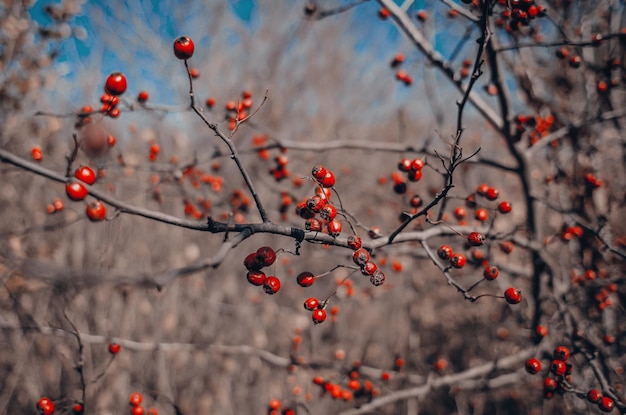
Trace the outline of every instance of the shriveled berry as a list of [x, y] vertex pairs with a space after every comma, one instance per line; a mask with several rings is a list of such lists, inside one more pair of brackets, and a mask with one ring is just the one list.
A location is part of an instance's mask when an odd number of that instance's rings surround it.
[[305, 220], [305, 229], [309, 231], [316, 232], [318, 232], [322, 230], [323, 224], [321, 221], [315, 218], [310, 218]]
[[372, 285], [377, 286], [378, 286], [382, 285], [385, 281], [386, 277], [384, 273], [379, 269], [377, 269], [370, 277], [370, 281]]
[[319, 213], [321, 218], [325, 220], [330, 221], [334, 219], [337, 215], [337, 211], [335, 207], [331, 204], [327, 203], [321, 210]]
[[358, 248], [360, 249], [355, 250], [352, 257], [354, 263], [359, 266], [362, 267], [370, 260], [370, 255], [368, 251], [367, 250], [363, 248]]
[[315, 278], [314, 274], [308, 271], [305, 271], [300, 273], [297, 277], [297, 282], [300, 286], [304, 287], [308, 287], [312, 285], [314, 283], [315, 279]]
[[356, 235], [352, 235], [347, 238], [347, 242], [348, 246], [349, 247], [354, 250], [357, 250], [362, 247], [362, 241], [360, 237]]

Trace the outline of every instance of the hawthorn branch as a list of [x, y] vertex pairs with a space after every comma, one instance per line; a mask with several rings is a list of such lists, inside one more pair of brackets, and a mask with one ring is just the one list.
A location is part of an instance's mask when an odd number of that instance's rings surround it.
[[231, 154], [231, 157], [237, 166], [255, 202], [258, 211], [263, 222], [269, 222], [269, 219], [258, 194], [248, 173], [240, 159], [236, 148], [232, 140], [220, 131], [216, 123], [209, 121], [202, 110], [195, 105], [195, 97], [193, 87], [193, 82], [187, 59], [184, 63], [188, 75], [190, 88], [189, 94], [190, 96], [190, 105], [193, 111], [197, 114], [207, 127], [213, 131], [228, 147]]

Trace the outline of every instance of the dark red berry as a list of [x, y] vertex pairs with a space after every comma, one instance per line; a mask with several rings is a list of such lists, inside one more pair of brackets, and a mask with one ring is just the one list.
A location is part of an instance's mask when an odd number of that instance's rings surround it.
[[179, 59], [184, 60], [188, 59], [192, 57], [194, 52], [194, 44], [190, 37], [186, 36], [182, 36], [175, 39], [173, 47], [175, 56]]
[[256, 260], [264, 266], [270, 266], [275, 262], [276, 258], [276, 254], [274, 250], [270, 247], [265, 246], [260, 248], [256, 251]]
[[541, 369], [541, 364], [539, 360], [535, 358], [531, 358], [526, 361], [525, 368], [527, 372], [531, 374], [535, 374], [539, 372]]
[[354, 250], [357, 250], [362, 247], [362, 241], [360, 237], [356, 235], [351, 235], [351, 236], [347, 238], [347, 242], [348, 246], [349, 247]]
[[277, 277], [273, 276], [268, 276], [263, 284], [264, 291], [268, 294], [274, 294], [279, 291], [281, 285], [280, 281]]
[[264, 284], [266, 280], [266, 274], [261, 271], [256, 270], [252, 270], [247, 273], [247, 280], [252, 284], [256, 286], [260, 286]]
[[304, 287], [308, 287], [312, 285], [314, 283], [315, 279], [315, 278], [314, 274], [308, 271], [305, 271], [300, 273], [297, 277], [297, 282], [300, 286]]
[[470, 245], [475, 246], [479, 246], [483, 245], [485, 238], [481, 233], [477, 232], [471, 232], [468, 236], [468, 241]]
[[555, 348], [553, 352], [553, 359], [562, 361], [564, 362], [568, 360], [570, 356], [570, 352], [568, 348], [565, 346], [560, 345]]
[[447, 245], [443, 245], [438, 248], [437, 253], [439, 257], [443, 260], [447, 260], [453, 255], [453, 251], [451, 247]]

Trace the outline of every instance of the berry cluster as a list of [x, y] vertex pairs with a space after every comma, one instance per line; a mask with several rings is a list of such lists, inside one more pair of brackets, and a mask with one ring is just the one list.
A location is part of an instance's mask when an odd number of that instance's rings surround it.
[[158, 415], [158, 410], [155, 408], [150, 408], [146, 411], [142, 405], [141, 405], [143, 401], [143, 397], [141, 393], [137, 392], [132, 392], [129, 398], [129, 404], [131, 408], [130, 413], [132, 415]]
[[318, 185], [316, 189], [316, 194], [300, 202], [296, 207], [296, 214], [305, 220], [305, 228], [310, 231], [318, 232], [327, 231], [329, 235], [336, 237], [342, 232], [342, 224], [336, 217], [338, 212], [336, 207], [330, 202], [331, 194], [331, 189], [335, 183], [335, 177], [332, 171], [328, 170], [323, 165], [315, 165], [312, 170], [312, 175]]
[[385, 282], [386, 276], [379, 268], [375, 262], [371, 260], [370, 252], [362, 247], [362, 242], [360, 237], [356, 235], [353, 235], [348, 238], [348, 246], [353, 250], [352, 259], [355, 264], [360, 267], [361, 273], [365, 276], [369, 276], [371, 284], [375, 286], [380, 286]]
[[[579, 397], [586, 400], [591, 403], [598, 405], [599, 409], [604, 412], [612, 412], [615, 406], [615, 402], [612, 398], [605, 396], [597, 389], [591, 389], [586, 393], [576, 391], [572, 385], [571, 374], [573, 370], [573, 364], [569, 362], [570, 355], [570, 351], [566, 346], [560, 345], [554, 349], [549, 368], [549, 374], [544, 378], [543, 387], [544, 399], [552, 399], [555, 393], [562, 394], [570, 392], [574, 393]], [[541, 362], [536, 358], [529, 358], [525, 364], [525, 370], [529, 373], [534, 375], [540, 372], [542, 368]]]
[[[379, 389], [375, 387], [371, 379], [363, 379], [360, 372], [361, 363], [357, 361], [353, 363], [352, 367], [347, 372], [347, 379], [340, 382], [334, 382], [327, 380], [320, 376], [315, 376], [312, 382], [320, 387], [322, 395], [328, 394], [330, 397], [337, 400], [350, 401], [354, 399], [363, 398], [369, 400], [379, 395], [380, 393]], [[380, 377], [384, 381], [388, 381], [391, 377], [389, 372], [383, 372]]]
[[296, 415], [296, 411], [290, 406], [284, 406], [280, 400], [276, 399], [271, 399], [268, 404], [267, 415]]
[[[88, 196], [88, 190], [81, 182], [91, 185], [95, 184], [97, 177], [93, 169], [87, 166], [80, 166], [75, 172], [74, 176], [79, 181], [72, 181], [66, 184], [66, 193], [69, 198], [74, 201], [82, 201]], [[86, 216], [92, 221], [96, 222], [106, 219], [106, 207], [101, 201], [97, 200], [88, 204], [86, 208]], [[59, 209], [54, 204], [55, 210], [61, 210], [63, 206], [61, 204]]]
[[515, 31], [524, 26], [529, 26], [531, 21], [538, 17], [544, 17], [548, 11], [543, 5], [537, 5], [534, 0], [513, 0], [509, 2], [505, 0], [500, 0], [500, 4], [506, 4], [507, 8], [501, 14], [496, 23], [500, 26], [506, 26], [507, 31]]
[[279, 279], [275, 276], [268, 276], [260, 270], [265, 267], [270, 266], [274, 263], [277, 257], [276, 252], [270, 247], [265, 246], [260, 248], [255, 252], [251, 253], [245, 258], [244, 263], [245, 266], [248, 271], [247, 275], [247, 279], [252, 285], [259, 286], [263, 286], [264, 291], [268, 294], [274, 294], [279, 291], [281, 284]]

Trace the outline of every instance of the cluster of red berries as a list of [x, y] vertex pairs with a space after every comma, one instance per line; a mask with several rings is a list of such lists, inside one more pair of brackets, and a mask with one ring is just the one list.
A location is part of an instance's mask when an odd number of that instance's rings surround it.
[[55, 200], [47, 206], [47, 212], [51, 214], [54, 213], [61, 211], [64, 209], [64, 205], [63, 201], [59, 198], [55, 198]]
[[[296, 411], [290, 406], [283, 406], [279, 399], [271, 399], [268, 404], [268, 408], [267, 415], [296, 415]], [[282, 406], [282, 411], [281, 409]]]
[[104, 88], [105, 92], [100, 99], [102, 105], [100, 112], [114, 118], [119, 117], [120, 113], [118, 106], [120, 101], [119, 96], [125, 92], [127, 88], [127, 81], [125, 75], [120, 72], [114, 72], [107, 77]]
[[412, 182], [416, 182], [421, 180], [423, 174], [422, 170], [426, 163], [423, 159], [417, 158], [412, 160], [404, 158], [399, 161], [397, 166], [399, 171], [406, 173], [407, 179]]
[[[248, 111], [252, 108], [253, 104], [252, 96], [252, 92], [247, 90], [242, 92], [241, 97], [242, 98], [238, 103], [234, 101], [228, 101], [225, 105], [226, 113], [226, 117], [229, 122], [229, 129], [234, 130], [238, 122], [244, 120], [248, 115]], [[212, 98], [207, 99], [207, 106], [209, 106], [209, 102]], [[210, 107], [214, 106], [214, 99], [213, 102]]]
[[347, 239], [348, 246], [353, 250], [352, 259], [355, 264], [360, 267], [361, 273], [365, 276], [369, 276], [371, 284], [375, 286], [380, 286], [385, 282], [386, 278], [385, 274], [381, 271], [375, 262], [371, 260], [370, 252], [362, 247], [362, 241], [360, 237], [356, 235], [352, 235]]
[[[550, 364], [549, 372], [552, 376], [548, 375], [544, 380], [543, 387], [545, 399], [551, 399], [555, 393], [562, 394], [572, 390], [571, 381], [571, 374], [574, 366], [568, 361], [570, 357], [570, 350], [565, 346], [559, 345], [553, 351], [552, 360]], [[576, 393], [580, 397], [585, 398], [591, 403], [597, 404], [600, 409], [604, 412], [611, 412], [615, 406], [615, 402], [609, 397], [603, 396], [601, 392], [596, 389], [591, 389], [585, 394]], [[535, 358], [531, 358], [526, 361], [525, 366], [526, 371], [531, 374], [536, 374], [540, 372], [542, 367], [541, 362]]]
[[310, 231], [321, 232], [327, 230], [328, 234], [334, 237], [338, 236], [342, 230], [342, 223], [336, 218], [338, 209], [330, 202], [331, 190], [335, 183], [335, 177], [332, 171], [328, 170], [323, 165], [315, 165], [312, 170], [312, 175], [319, 186], [316, 189], [316, 194], [300, 202], [296, 207], [296, 214], [305, 220], [305, 229]]
[[150, 408], [146, 411], [141, 404], [143, 401], [143, 397], [141, 393], [137, 392], [132, 392], [129, 398], [129, 403], [131, 408], [130, 413], [132, 415], [158, 415], [158, 410], [155, 408]]
[[[376, 388], [371, 380], [367, 379], [361, 379], [359, 371], [360, 366], [360, 362], [354, 362], [348, 373], [348, 378], [343, 385], [326, 380], [320, 376], [313, 377], [313, 383], [319, 386], [323, 395], [328, 394], [334, 399], [347, 401], [364, 397], [370, 399], [380, 394], [380, 391]], [[389, 380], [390, 376], [388, 372], [383, 372], [383, 376], [380, 377], [384, 380]]]
[[[85, 199], [88, 193], [87, 189], [81, 182], [92, 185], [96, 182], [97, 177], [93, 169], [87, 166], [80, 166], [75, 172], [75, 177], [80, 181], [73, 181], [66, 184], [66, 193], [69, 198], [74, 201], [80, 201]], [[106, 217], [106, 206], [101, 202], [97, 200], [88, 204], [86, 208], [86, 213], [89, 219], [94, 222], [104, 220]]]
[[460, 253], [454, 253], [452, 248], [448, 245], [442, 245], [438, 248], [437, 253], [440, 259], [449, 261], [451, 266], [455, 268], [459, 269], [464, 267], [467, 261], [466, 256]]
[[506, 22], [506, 29], [509, 31], [513, 31], [517, 30], [522, 26], [529, 26], [531, 21], [538, 17], [544, 17], [548, 10], [543, 6], [535, 4], [535, 0], [514, 0], [510, 2], [501, 0], [500, 4], [510, 4], [510, 7], [503, 11], [496, 23], [500, 26], [504, 26]]
[[288, 161], [288, 157], [283, 153], [287, 150], [285, 148], [282, 153], [274, 158], [275, 166], [270, 169], [269, 172], [274, 178], [278, 182], [290, 176], [290, 173], [287, 167]]
[[309, 311], [312, 311], [312, 320], [314, 324], [319, 324], [325, 321], [327, 316], [326, 309], [327, 301], [319, 301], [316, 297], [311, 297], [304, 301], [304, 308]]
[[[399, 81], [403, 82], [406, 86], [410, 86], [413, 82], [413, 78], [403, 69], [399, 69], [396, 73], [395, 78]], [[405, 58], [403, 54], [399, 53], [394, 56], [394, 57], [390, 63], [391, 68], [396, 68], [400, 66], [404, 62]]]
[[244, 263], [245, 266], [248, 271], [247, 276], [247, 281], [256, 286], [263, 286], [264, 291], [268, 294], [274, 294], [279, 291], [281, 284], [279, 279], [275, 276], [268, 276], [260, 270], [265, 267], [270, 266], [274, 263], [277, 257], [276, 252], [271, 247], [265, 246], [260, 248], [255, 252], [251, 253], [245, 258]]

